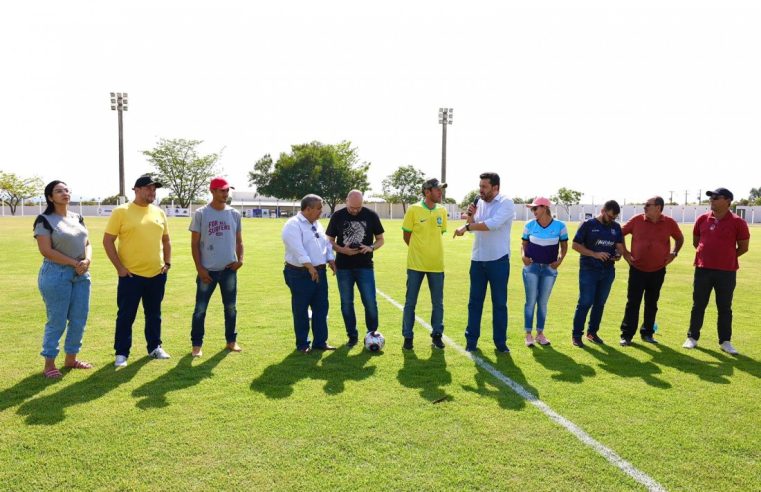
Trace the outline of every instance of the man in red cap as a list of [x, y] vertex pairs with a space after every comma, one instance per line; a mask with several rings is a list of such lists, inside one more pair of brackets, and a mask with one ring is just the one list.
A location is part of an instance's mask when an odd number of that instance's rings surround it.
[[237, 271], [243, 264], [243, 247], [240, 212], [227, 204], [230, 189], [234, 189], [224, 178], [216, 177], [211, 180], [210, 187], [212, 199], [209, 203], [195, 211], [190, 227], [192, 256], [198, 273], [196, 281], [197, 286], [195, 307], [192, 319], [191, 340], [193, 357], [201, 357], [205, 326], [205, 317], [209, 301], [217, 285], [219, 285], [224, 309], [226, 348], [231, 351], [240, 352], [241, 348], [237, 343], [236, 317]]
[[719, 343], [722, 350], [732, 355], [738, 355], [737, 350], [731, 345], [732, 327], [732, 300], [736, 282], [736, 273], [739, 268], [738, 257], [748, 252], [750, 235], [747, 223], [740, 217], [730, 211], [733, 194], [726, 187], [706, 192], [710, 202], [711, 211], [698, 217], [693, 228], [693, 244], [696, 249], [693, 295], [693, 303], [687, 340], [683, 344], [684, 348], [692, 349], [697, 346], [706, 308], [712, 291], [714, 291], [718, 314], [717, 324]]

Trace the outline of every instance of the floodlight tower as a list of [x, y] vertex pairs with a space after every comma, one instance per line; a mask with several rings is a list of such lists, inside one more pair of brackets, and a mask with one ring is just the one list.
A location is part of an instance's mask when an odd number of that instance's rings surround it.
[[[441, 182], [446, 182], [446, 160], [447, 126], [453, 124], [453, 108], [439, 108], [439, 122], [442, 126], [442, 153], [441, 176]], [[442, 190], [442, 195], [443, 195], [446, 190]]]
[[124, 173], [123, 131], [123, 111], [128, 111], [128, 93], [116, 92], [118, 93], [111, 92], [110, 94], [111, 110], [117, 111], [118, 115], [118, 133], [119, 155], [119, 192], [118, 203], [121, 204], [126, 203], [126, 199]]

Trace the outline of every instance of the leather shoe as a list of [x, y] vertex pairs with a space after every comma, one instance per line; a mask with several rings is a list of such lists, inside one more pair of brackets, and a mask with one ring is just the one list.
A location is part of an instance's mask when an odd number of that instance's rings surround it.
[[297, 350], [302, 353], [307, 354], [311, 352], [312, 350], [309, 346], [303, 348], [297, 349]]
[[332, 351], [336, 350], [336, 347], [328, 344], [323, 345], [325, 346], [318, 346], [312, 348], [315, 350]]
[[658, 344], [659, 342], [652, 337], [654, 336], [648, 335], [642, 335], [641, 338], [643, 342], [654, 344]]

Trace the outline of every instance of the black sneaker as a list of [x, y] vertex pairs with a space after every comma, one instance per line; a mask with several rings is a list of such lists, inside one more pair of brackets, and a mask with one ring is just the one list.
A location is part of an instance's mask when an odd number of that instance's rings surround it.
[[586, 338], [594, 343], [602, 345], [604, 342], [597, 334], [587, 333]]
[[348, 347], [354, 347], [358, 342], [358, 337], [354, 336], [350, 337], [349, 338], [347, 344]]
[[411, 338], [404, 338], [404, 340], [403, 349], [408, 350], [412, 350], [413, 348], [413, 338], [409, 337]]
[[444, 349], [446, 347], [445, 346], [442, 340], [442, 335], [432, 335], [432, 342], [433, 346], [440, 349]]
[[643, 342], [654, 344], [658, 344], [659, 343], [658, 341], [654, 339], [652, 335], [642, 335], [641, 338]]
[[572, 344], [576, 347], [584, 348], [584, 344], [581, 337], [572, 337]]
[[621, 347], [626, 346], [631, 346], [632, 344], [631, 340], [628, 340], [624, 338], [621, 338], [619, 343]]
[[510, 352], [509, 348], [505, 345], [506, 346], [498, 347], [495, 350], [499, 353], [510, 353]]

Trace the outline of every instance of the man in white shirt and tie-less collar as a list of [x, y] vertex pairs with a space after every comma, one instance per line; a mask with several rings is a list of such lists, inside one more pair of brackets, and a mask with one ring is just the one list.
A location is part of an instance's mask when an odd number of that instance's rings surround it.
[[[282, 239], [285, 246], [285, 258], [284, 277], [292, 295], [292, 309], [297, 350], [306, 354], [313, 350], [336, 350], [326, 342], [328, 335], [327, 316], [329, 307], [326, 265], [335, 273], [336, 269], [333, 250], [318, 219], [322, 214], [323, 201], [321, 197], [310, 193], [301, 200], [301, 211], [287, 221], [282, 230]], [[310, 322], [308, 311], [310, 307], [312, 312], [311, 321], [314, 340], [311, 348], [309, 337]]]
[[479, 200], [469, 206], [466, 224], [455, 231], [455, 237], [470, 232], [475, 233], [470, 270], [470, 291], [468, 309], [468, 324], [465, 332], [466, 342], [466, 350], [475, 352], [480, 334], [480, 326], [484, 301], [488, 284], [490, 288], [493, 310], [493, 341], [498, 352], [510, 353], [506, 344], [507, 320], [507, 288], [510, 266], [509, 258], [510, 248], [510, 234], [514, 213], [514, 202], [500, 193], [500, 176], [495, 173], [484, 173], [480, 175]]

